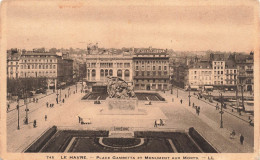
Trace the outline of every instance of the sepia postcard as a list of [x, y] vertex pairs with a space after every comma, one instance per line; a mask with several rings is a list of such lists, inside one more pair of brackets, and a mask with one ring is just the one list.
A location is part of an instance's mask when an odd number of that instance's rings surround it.
[[224, 1], [220, 0], [212, 1], [198, 0], [192, 1], [148, 0], [135, 0], [131, 1], [115, 0], [108, 1], [96, 0], [2, 0], [1, 5], [0, 23], [1, 41], [0, 93], [1, 101], [0, 160], [164, 160], [260, 160], [259, 139], [259, 62], [259, 2], [255, 0]]

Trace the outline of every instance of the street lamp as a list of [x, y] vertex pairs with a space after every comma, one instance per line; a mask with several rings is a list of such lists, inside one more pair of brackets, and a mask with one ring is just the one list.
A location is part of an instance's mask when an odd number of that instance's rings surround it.
[[219, 112], [221, 116], [220, 123], [220, 128], [223, 128], [223, 117], [222, 117], [224, 112], [223, 111], [223, 97], [221, 92], [220, 94], [221, 107], [221, 111]]
[[61, 101], [61, 87], [60, 89], [60, 95], [59, 93], [60, 97], [60, 100], [58, 101]]
[[[57, 92], [56, 95], [57, 95], [57, 98], [56, 98], [57, 100], [56, 101], [57, 103], [60, 102], [58, 101], [58, 95], [60, 94], [58, 93], [58, 89], [56, 88]], [[57, 86], [56, 86], [57, 87]]]
[[189, 84], [189, 106], [191, 105], [190, 96], [191, 98], [190, 92], [191, 88]]
[[19, 104], [19, 99], [18, 97], [17, 103], [18, 103], [16, 107], [16, 108], [18, 112], [18, 125], [17, 129], [20, 130], [19, 119], [19, 107], [20, 109]]
[[178, 97], [178, 87], [177, 89], [177, 99]]

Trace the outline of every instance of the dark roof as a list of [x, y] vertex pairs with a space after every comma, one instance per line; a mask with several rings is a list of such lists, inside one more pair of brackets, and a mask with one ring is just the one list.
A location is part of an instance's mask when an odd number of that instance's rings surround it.
[[58, 56], [56, 53], [50, 52], [39, 53], [33, 52], [26, 52], [21, 55], [26, 56], [36, 56], [40, 55], [53, 56]]
[[18, 58], [19, 59], [21, 55], [20, 53], [12, 53], [8, 52], [7, 55], [7, 59], [14, 58]]
[[212, 67], [211, 63], [207, 62], [199, 62], [195, 63], [189, 66], [190, 69], [194, 68], [194, 69], [198, 68], [196, 69], [211, 69]]
[[235, 62], [231, 60], [229, 60], [225, 62], [225, 68], [228, 69], [236, 69], [237, 67]]

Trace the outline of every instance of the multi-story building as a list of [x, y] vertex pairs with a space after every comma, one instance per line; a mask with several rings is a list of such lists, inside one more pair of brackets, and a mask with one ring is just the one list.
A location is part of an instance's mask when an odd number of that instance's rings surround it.
[[254, 56], [252, 51], [249, 55], [243, 54], [236, 54], [235, 57], [235, 61], [237, 66], [238, 72], [238, 80], [239, 80], [238, 84], [240, 85], [244, 85], [244, 90], [247, 91], [253, 91], [254, 89], [254, 70], [253, 72], [254, 64]]
[[131, 52], [122, 52], [118, 54], [119, 53], [104, 52], [100, 52], [102, 53], [91, 54], [87, 54], [86, 57], [86, 72], [87, 70], [86, 78], [88, 85], [94, 84], [97, 83], [105, 84], [107, 81], [106, 76], [118, 77], [126, 81], [127, 83], [132, 84], [133, 77], [132, 54]]
[[188, 73], [188, 85], [192, 87], [202, 88], [203, 87], [209, 85], [207, 86], [211, 86], [213, 85], [212, 82], [212, 65], [208, 62], [198, 62], [191, 65], [189, 66]]
[[236, 90], [237, 86], [237, 66], [233, 60], [227, 60], [225, 63], [225, 78], [224, 85], [226, 90]]
[[135, 89], [146, 90], [165, 90], [169, 89], [169, 55], [166, 50], [162, 49], [156, 49], [149, 47], [151, 48], [145, 48], [135, 49], [135, 54], [133, 58], [134, 68], [134, 81]]
[[213, 83], [215, 87], [215, 88], [219, 88], [223, 87], [225, 80], [225, 63], [224, 54], [211, 54], [211, 57], [210, 58], [212, 63], [213, 75]]
[[21, 54], [22, 53], [16, 52], [16, 53], [9, 51], [7, 53], [7, 77], [11, 79], [14, 79], [19, 78], [19, 61]]
[[62, 55], [58, 55], [55, 53], [43, 53], [27, 52], [22, 54], [20, 59], [19, 62], [20, 67], [19, 68], [19, 77], [24, 78], [32, 77], [35, 78], [40, 77], [44, 77], [48, 79], [48, 84], [49, 84], [57, 80], [59, 82], [68, 82], [72, 81], [73, 75], [73, 60], [69, 59], [63, 59]]

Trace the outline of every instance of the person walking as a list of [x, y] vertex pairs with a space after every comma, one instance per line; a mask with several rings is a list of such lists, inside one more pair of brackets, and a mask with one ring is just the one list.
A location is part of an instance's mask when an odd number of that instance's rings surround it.
[[65, 98], [67, 98], [67, 95], [65, 93]]
[[79, 115], [78, 118], [80, 124], [81, 119]]
[[219, 107], [217, 102], [216, 109], [217, 110], [219, 110]]
[[50, 103], [46, 102], [47, 109], [49, 106], [49, 104]]
[[155, 119], [154, 127], [157, 127], [157, 124]]
[[243, 145], [244, 137], [241, 133], [240, 135], [240, 141], [241, 145]]
[[64, 103], [65, 101], [63, 98], [62, 102]]
[[182, 103], [182, 98], [180, 101], [181, 105]]
[[200, 112], [200, 107], [198, 105], [197, 112], [198, 116]]
[[56, 102], [58, 105], [58, 98], [56, 98]]
[[47, 121], [47, 115], [45, 115], [45, 121]]
[[194, 109], [195, 105], [194, 102], [192, 106], [193, 106]]
[[8, 112], [10, 108], [10, 104], [8, 102], [7, 107], [7, 112]]

